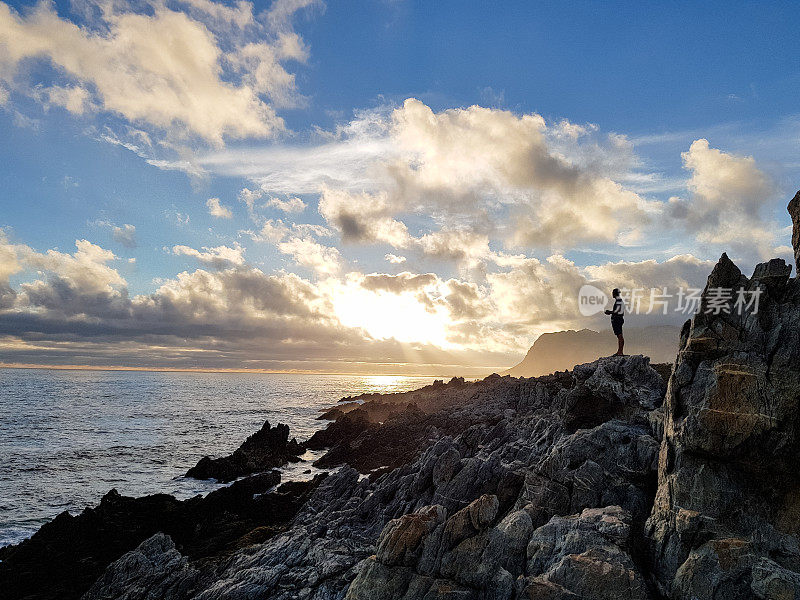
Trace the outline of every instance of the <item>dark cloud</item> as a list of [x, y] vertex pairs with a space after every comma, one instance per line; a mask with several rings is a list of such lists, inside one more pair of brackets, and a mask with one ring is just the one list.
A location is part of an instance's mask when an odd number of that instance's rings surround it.
[[415, 274], [408, 272], [403, 272], [397, 275], [372, 273], [364, 276], [361, 282], [363, 288], [373, 291], [386, 291], [397, 294], [412, 291], [417, 291], [427, 286], [434, 284], [438, 282], [438, 278], [434, 273], [420, 274]]

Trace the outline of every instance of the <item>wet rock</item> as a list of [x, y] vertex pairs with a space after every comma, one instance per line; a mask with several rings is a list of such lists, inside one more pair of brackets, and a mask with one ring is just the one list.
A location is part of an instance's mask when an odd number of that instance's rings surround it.
[[309, 448], [315, 449], [323, 444], [332, 444], [328, 451], [313, 464], [319, 468], [331, 468], [347, 463], [363, 473], [370, 473], [378, 469], [385, 472], [412, 461], [427, 444], [429, 440], [428, 431], [431, 427], [426, 414], [413, 404], [397, 408], [380, 424], [372, 423], [363, 408], [346, 414], [330, 425], [326, 430], [316, 433], [309, 442]]
[[215, 459], [206, 456], [186, 473], [186, 477], [197, 479], [215, 479], [223, 484], [243, 476], [264, 471], [298, 461], [298, 456], [304, 452], [304, 448], [293, 439], [289, 441], [289, 427], [281, 423], [272, 428], [267, 420], [260, 430], [248, 437], [242, 445], [231, 455]]

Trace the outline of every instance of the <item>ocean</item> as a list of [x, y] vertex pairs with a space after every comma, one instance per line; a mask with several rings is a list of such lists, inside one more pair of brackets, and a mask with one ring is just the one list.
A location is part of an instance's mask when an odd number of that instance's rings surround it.
[[[66, 510], [74, 514], [99, 503], [100, 497], [112, 488], [130, 497], [165, 492], [183, 499], [221, 487], [213, 482], [187, 480], [181, 476], [204, 455], [216, 457], [230, 453], [266, 421], [288, 423], [292, 436], [302, 442], [328, 423], [316, 419], [320, 410], [336, 403], [341, 397], [368, 392], [407, 391], [432, 382], [432, 377], [118, 371], [0, 369], [0, 547], [15, 543], [33, 534], [41, 525]], [[310, 463], [300, 463], [284, 468], [283, 480], [312, 477], [302, 472], [312, 467]], [[322, 453], [308, 453], [304, 458], [312, 460]]]

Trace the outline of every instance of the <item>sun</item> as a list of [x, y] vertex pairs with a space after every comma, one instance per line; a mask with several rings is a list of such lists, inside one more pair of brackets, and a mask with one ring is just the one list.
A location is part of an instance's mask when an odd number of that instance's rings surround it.
[[335, 314], [345, 326], [361, 328], [375, 339], [393, 339], [405, 343], [428, 343], [444, 348], [452, 346], [447, 340], [448, 316], [442, 308], [436, 306], [426, 307], [414, 295], [406, 293], [398, 294], [368, 290], [351, 286], [343, 286], [332, 295]]

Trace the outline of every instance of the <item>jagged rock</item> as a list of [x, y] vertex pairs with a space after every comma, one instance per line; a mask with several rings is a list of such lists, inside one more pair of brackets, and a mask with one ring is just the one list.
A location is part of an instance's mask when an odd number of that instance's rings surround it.
[[754, 272], [751, 278], [753, 282], [761, 282], [769, 287], [776, 288], [781, 286], [787, 282], [792, 270], [791, 265], [787, 265], [783, 259], [775, 258], [767, 262], [756, 265]]
[[289, 427], [281, 423], [272, 428], [267, 420], [260, 430], [248, 437], [234, 453], [228, 456], [215, 459], [204, 457], [186, 473], [186, 477], [197, 479], [215, 479], [220, 482], [225, 483], [249, 474], [261, 472], [300, 460], [296, 458], [305, 451], [294, 439], [289, 441]]
[[497, 514], [499, 506], [498, 498], [493, 495], [485, 494], [470, 504], [468, 508], [471, 522], [473, 527], [479, 531], [484, 529], [493, 522]]
[[[200, 577], [200, 573], [190, 565], [188, 559], [177, 550], [173, 541], [167, 534], [157, 533], [143, 542], [133, 551], [127, 553], [110, 565], [106, 571], [83, 596], [83, 600], [130, 600], [142, 598], [157, 600], [158, 596], [149, 595], [144, 590], [157, 588], [170, 587], [174, 596], [187, 598], [191, 596], [196, 580]], [[131, 578], [137, 579], [135, 585], [131, 585]]]
[[[127, 574], [135, 572], [147, 582], [138, 584], [142, 589], [167, 581], [166, 569], [186, 567], [184, 557], [195, 559], [214, 556], [265, 541], [283, 529], [324, 476], [307, 483], [288, 483], [269, 493], [280, 482], [280, 473], [273, 471], [243, 479], [202, 497], [181, 501], [164, 494], [135, 498], [122, 496], [113, 490], [106, 494], [96, 508], [85, 509], [78, 517], [63, 513], [40, 529], [33, 537], [15, 546], [4, 548], [0, 565], [0, 587], [3, 598], [52, 598], [62, 600], [80, 597], [113, 561], [118, 561], [109, 571], [108, 585], [118, 586]], [[164, 532], [176, 542], [179, 552], [162, 537], [130, 555], [125, 554], [158, 532]], [[190, 587], [187, 570], [184, 578], [175, 582], [178, 598]], [[157, 554], [164, 554], [157, 562], [147, 559]]]
[[[553, 518], [550, 522], [534, 531], [530, 517], [525, 510], [510, 513], [495, 527], [474, 528], [469, 515], [491, 505], [491, 498], [481, 497], [443, 522], [443, 513], [440, 507], [429, 507], [390, 523], [381, 534], [378, 553], [366, 559], [347, 593], [347, 600], [438, 598], [443, 586], [458, 592], [457, 597], [508, 599], [515, 595], [519, 598], [547, 598], [650, 599], [644, 576], [628, 553], [631, 534], [631, 515], [619, 507], [588, 509], [577, 515]], [[403, 547], [414, 550], [410, 553], [385, 552], [379, 548], [397, 548], [397, 539], [411, 541]], [[433, 582], [439, 582], [434, 595], [430, 595]]]
[[[366, 412], [363, 426], [346, 435], [330, 424], [330, 442], [345, 466], [317, 484], [294, 517], [280, 513], [280, 503], [263, 509], [291, 520], [291, 524], [252, 528], [225, 547], [227, 554], [191, 551], [183, 539], [164, 528], [176, 544], [145, 544], [114, 561], [92, 589], [91, 600], [114, 597], [125, 583], [126, 600], [233, 599], [268, 597], [275, 600], [365, 598], [512, 598], [517, 577], [529, 577], [528, 596], [535, 587], [567, 599], [570, 587], [534, 580], [527, 575], [525, 550], [534, 527], [544, 525], [552, 516], [571, 514], [590, 507], [620, 504], [632, 512], [631, 523], [643, 520], [653, 496], [657, 447], [650, 424], [665, 385], [644, 356], [601, 359], [578, 369], [533, 380], [494, 376], [472, 384], [458, 380], [405, 393], [371, 397], [357, 410]], [[587, 412], [592, 398], [605, 407], [579, 428], [573, 418], [580, 413], [575, 394], [578, 389]], [[538, 496], [530, 474], [536, 474], [554, 494]], [[364, 478], [358, 474], [386, 460], [395, 465]], [[584, 564], [623, 564], [588, 554]], [[388, 406], [396, 408], [384, 422], [372, 418]], [[277, 491], [254, 499], [280, 496]]]
[[643, 576], [628, 553], [628, 544], [631, 533], [630, 524], [631, 515], [616, 505], [600, 509], [586, 509], [579, 514], [566, 517], [555, 517], [546, 524], [533, 532], [527, 548], [527, 577], [518, 584], [521, 597], [536, 598], [535, 593], [551, 584], [560, 587], [547, 592], [550, 597], [567, 598], [572, 594], [578, 597], [601, 600], [646, 599], [650, 598]]
[[645, 427], [638, 427], [614, 420], [589, 430], [580, 430], [559, 440], [536, 468], [527, 473], [523, 489], [517, 502], [517, 508], [528, 507], [535, 525], [541, 525], [555, 515], [569, 514], [583, 509], [618, 504], [634, 514], [637, 521], [644, 521], [650, 509], [650, 501], [656, 485], [656, 473], [659, 444]]
[[446, 520], [446, 509], [440, 505], [425, 507], [416, 513], [409, 514], [393, 520], [385, 527], [378, 541], [376, 560], [386, 565], [404, 565], [408, 566], [416, 564], [422, 539], [438, 525]]
[[[754, 277], [748, 280], [724, 254], [709, 276], [700, 311], [683, 330], [681, 346], [666, 397], [664, 438], [660, 449], [658, 491], [646, 531], [651, 549], [650, 563], [661, 591], [672, 598], [772, 598], [770, 589], [791, 590], [800, 572], [800, 518], [800, 477], [795, 463], [800, 452], [800, 283], [799, 279], [784, 280], [788, 270], [780, 259], [756, 267]], [[761, 293], [759, 308], [739, 312], [730, 301], [730, 311], [707, 312], [711, 289], [721, 287]], [[798, 196], [789, 204], [795, 224], [795, 247], [797, 252]], [[776, 564], [775, 577], [764, 576], [766, 561]]]
[[385, 472], [411, 461], [429, 442], [428, 430], [432, 427], [425, 415], [415, 404], [409, 404], [403, 407], [397, 407], [388, 415], [383, 423], [373, 424], [365, 409], [358, 409], [340, 417], [325, 430], [314, 434], [308, 445], [313, 449], [333, 443], [329, 451], [314, 463], [318, 468], [330, 468], [347, 463], [365, 473], [369, 473], [378, 470]]
[[796, 265], [796, 274], [800, 275], [800, 190], [790, 202], [787, 209], [790, 214], [793, 224], [792, 242], [793, 246]]
[[[482, 590], [484, 597], [508, 597], [513, 587], [513, 577], [499, 565], [501, 558], [505, 558], [501, 541], [512, 539], [517, 530], [513, 523], [506, 523], [493, 538], [491, 554], [494, 560], [484, 556], [484, 550], [489, 544], [489, 527], [496, 517], [499, 504], [497, 496], [483, 495], [446, 520], [446, 509], [438, 505], [424, 507], [415, 513], [390, 522], [380, 535], [377, 555], [368, 558], [348, 591], [347, 598], [351, 600], [370, 598], [425, 598], [431, 593], [430, 589], [437, 580], [436, 593], [440, 594], [447, 587], [458, 590], [456, 597], [476, 597], [477, 590]], [[522, 545], [528, 541], [526, 536]]]
[[315, 432], [312, 436], [304, 445], [310, 450], [318, 450], [334, 446], [339, 443], [352, 441], [360, 434], [372, 425], [368, 412], [360, 408], [345, 412], [334, 407], [334, 410], [340, 414], [333, 414], [334, 422], [328, 425], [325, 429]]

